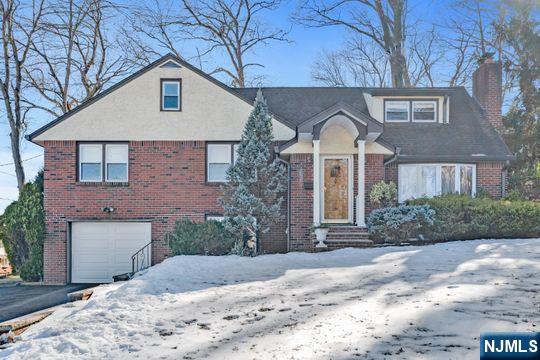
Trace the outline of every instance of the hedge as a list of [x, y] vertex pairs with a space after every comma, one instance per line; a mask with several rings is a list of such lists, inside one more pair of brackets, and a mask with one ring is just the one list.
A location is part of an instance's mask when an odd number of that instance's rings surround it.
[[0, 231], [5, 248], [10, 262], [15, 272], [18, 272], [23, 280], [28, 281], [38, 281], [42, 278], [43, 256], [43, 242], [45, 231], [43, 204], [43, 172], [40, 172], [33, 182], [25, 184], [19, 195], [19, 199], [9, 205], [2, 216], [1, 222], [2, 230]]
[[368, 217], [367, 225], [370, 233], [375, 240], [398, 244], [408, 241], [411, 238], [425, 233], [427, 228], [434, 224], [434, 211], [428, 206], [416, 206], [400, 205], [396, 207], [390, 207], [373, 210]]
[[475, 198], [463, 195], [446, 195], [441, 197], [414, 199], [406, 203], [413, 205], [429, 205], [435, 212], [435, 220], [428, 235], [433, 240], [459, 240], [485, 238], [507, 238], [540, 237], [540, 202], [523, 201], [494, 200], [487, 198]]
[[173, 230], [166, 234], [166, 240], [170, 246], [172, 256], [181, 255], [224, 255], [234, 252], [238, 239], [231, 232], [227, 231], [222, 223], [214, 220], [199, 222], [192, 221], [186, 218], [176, 222]]

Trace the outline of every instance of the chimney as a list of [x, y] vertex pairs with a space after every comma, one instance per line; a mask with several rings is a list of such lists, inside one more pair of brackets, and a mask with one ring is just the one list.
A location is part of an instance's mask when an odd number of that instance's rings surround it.
[[489, 57], [482, 62], [473, 74], [473, 95], [482, 107], [484, 110], [485, 118], [499, 131], [501, 131], [503, 127], [502, 122], [502, 68], [500, 63], [494, 61], [492, 57]]

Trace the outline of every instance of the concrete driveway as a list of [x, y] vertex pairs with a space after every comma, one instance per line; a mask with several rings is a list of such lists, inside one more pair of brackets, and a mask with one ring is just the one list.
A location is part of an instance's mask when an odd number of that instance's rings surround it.
[[68, 302], [67, 294], [76, 291], [93, 286], [93, 284], [78, 284], [59, 286], [35, 285], [19, 285], [8, 284], [4, 285], [0, 285], [0, 322], [8, 320], [54, 306]]

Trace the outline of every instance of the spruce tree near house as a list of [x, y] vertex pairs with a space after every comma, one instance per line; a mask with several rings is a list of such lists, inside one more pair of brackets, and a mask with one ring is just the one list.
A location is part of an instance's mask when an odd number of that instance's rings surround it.
[[260, 238], [262, 234], [268, 231], [270, 226], [282, 217], [281, 209], [286, 189], [286, 169], [273, 155], [271, 151], [273, 140], [272, 124], [266, 103], [260, 88], [254, 103], [254, 107], [246, 123], [238, 149], [235, 163], [229, 169], [227, 173], [227, 184], [223, 189], [224, 193], [220, 200], [226, 220], [226, 227], [234, 233], [243, 233], [247, 235], [250, 252], [254, 255], [260, 252]]

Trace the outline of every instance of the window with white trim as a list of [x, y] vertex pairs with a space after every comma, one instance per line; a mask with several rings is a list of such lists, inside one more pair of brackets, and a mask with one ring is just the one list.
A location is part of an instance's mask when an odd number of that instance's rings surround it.
[[476, 166], [472, 164], [400, 164], [398, 170], [398, 201], [402, 202], [408, 199], [424, 197], [429, 197], [454, 193], [464, 194], [474, 196], [476, 192]]
[[208, 221], [214, 221], [223, 222], [225, 219], [225, 217], [221, 215], [217, 215], [207, 214], [205, 216], [205, 220]]
[[226, 173], [230, 166], [236, 162], [237, 156], [237, 152], [239, 144], [231, 143], [209, 143], [207, 146], [207, 182], [227, 182]]
[[437, 101], [412, 101], [412, 122], [436, 122]]
[[102, 154], [103, 148], [102, 144], [79, 144], [79, 181], [90, 182], [102, 182]]
[[390, 122], [409, 122], [409, 112], [410, 106], [409, 101], [385, 101], [385, 121]]
[[128, 182], [128, 144], [105, 144], [105, 159], [106, 167], [105, 165], [106, 181], [109, 182]]
[[128, 144], [113, 143], [89, 143], [87, 144], [79, 144], [78, 152], [78, 180], [82, 182], [102, 182], [105, 178], [105, 182], [128, 182], [128, 169], [129, 155]]
[[180, 80], [162, 80], [161, 85], [162, 86], [161, 93], [162, 98], [161, 101], [161, 110], [170, 111], [179, 111], [181, 107], [180, 98], [180, 90], [181, 92]]

